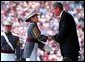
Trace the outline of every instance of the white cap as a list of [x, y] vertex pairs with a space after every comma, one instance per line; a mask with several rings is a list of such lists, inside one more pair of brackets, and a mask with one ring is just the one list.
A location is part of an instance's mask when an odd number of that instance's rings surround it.
[[12, 25], [13, 23], [14, 22], [10, 21], [7, 20], [2, 23], [5, 25]]
[[29, 13], [28, 14], [25, 19], [26, 23], [28, 19], [35, 15], [38, 15], [35, 9], [33, 10]]

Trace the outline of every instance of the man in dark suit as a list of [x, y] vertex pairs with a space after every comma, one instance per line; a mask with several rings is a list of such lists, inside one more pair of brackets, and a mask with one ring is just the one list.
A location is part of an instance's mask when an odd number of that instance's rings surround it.
[[69, 60], [76, 61], [78, 60], [78, 52], [80, 49], [77, 35], [76, 25], [74, 19], [71, 14], [68, 13], [63, 10], [63, 5], [59, 2], [55, 2], [53, 5], [53, 11], [56, 16], [60, 16], [59, 29], [59, 33], [53, 36], [53, 37], [55, 40], [55, 41], [60, 43], [61, 53], [63, 57], [63, 61], [67, 61], [69, 57]]

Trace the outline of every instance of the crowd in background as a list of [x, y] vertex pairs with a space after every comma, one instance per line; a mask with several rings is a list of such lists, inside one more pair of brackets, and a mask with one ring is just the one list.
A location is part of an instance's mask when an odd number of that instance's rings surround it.
[[[38, 27], [39, 25], [39, 29], [40, 29], [42, 34], [47, 35], [55, 35], [55, 33], [58, 33], [59, 22], [59, 18], [57, 16], [56, 18], [54, 14], [53, 16], [52, 7], [52, 3], [56, 1], [1, 1], [1, 29], [2, 33], [4, 29], [3, 28], [3, 21], [9, 20], [13, 21], [14, 25], [13, 23], [13, 27], [12, 32], [20, 37], [20, 41], [23, 42], [23, 47], [25, 42], [26, 36], [27, 23], [23, 20], [25, 20], [25, 18], [31, 10], [36, 9], [37, 13], [38, 11], [39, 17], [38, 15], [39, 20]], [[76, 24], [77, 31], [80, 47], [80, 58], [82, 58], [78, 60], [84, 60], [84, 1], [61, 1], [59, 2], [63, 3], [64, 9], [70, 13], [71, 14], [72, 14], [75, 20]], [[47, 40], [46, 44], [48, 44], [52, 47], [53, 51], [50, 52], [46, 51], [45, 52], [39, 49], [38, 50], [38, 62], [39, 60], [42, 61], [61, 61], [62, 59], [62, 55], [61, 57], [59, 43], [56, 42], [56, 44], [54, 40], [50, 41]]]

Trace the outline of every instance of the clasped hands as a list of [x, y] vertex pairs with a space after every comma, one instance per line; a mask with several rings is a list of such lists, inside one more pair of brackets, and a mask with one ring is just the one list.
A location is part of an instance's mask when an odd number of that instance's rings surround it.
[[47, 40], [49, 41], [54, 40], [54, 37], [51, 35], [46, 36], [49, 38]]

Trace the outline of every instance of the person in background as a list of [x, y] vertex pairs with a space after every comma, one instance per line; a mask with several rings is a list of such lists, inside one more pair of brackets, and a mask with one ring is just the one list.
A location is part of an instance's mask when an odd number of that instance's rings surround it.
[[9, 21], [7, 20], [3, 22], [4, 28], [4, 32], [1, 33], [1, 61], [16, 61], [16, 59], [19, 60], [18, 55], [16, 55], [17, 47], [20, 47], [21, 45], [19, 39], [19, 37], [14, 35], [13, 34], [11, 30], [12, 28], [12, 23], [13, 25], [12, 21]]

